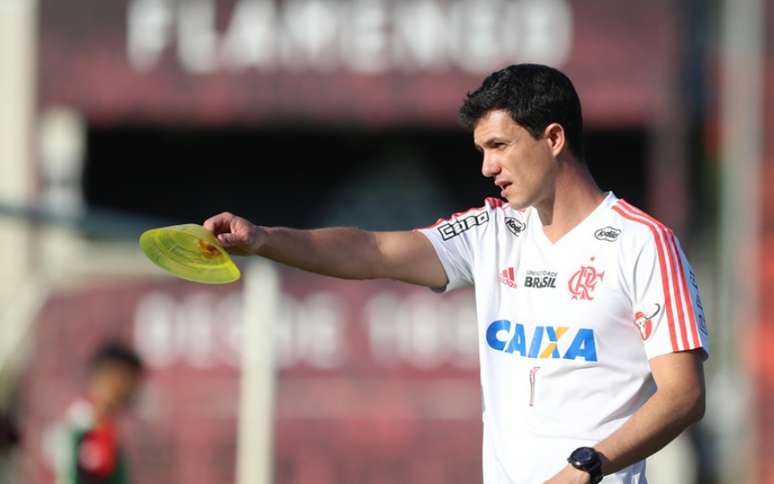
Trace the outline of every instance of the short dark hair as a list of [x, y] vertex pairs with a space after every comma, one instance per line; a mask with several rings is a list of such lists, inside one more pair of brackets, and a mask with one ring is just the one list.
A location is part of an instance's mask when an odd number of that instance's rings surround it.
[[505, 110], [509, 112], [512, 119], [528, 131], [536, 139], [540, 137], [548, 125], [555, 122], [564, 128], [569, 150], [580, 160], [584, 161], [583, 124], [580, 99], [570, 79], [558, 70], [547, 66], [535, 64], [517, 64], [504, 68], [489, 75], [478, 89], [467, 94], [459, 111], [459, 119], [465, 127], [472, 130], [480, 118], [490, 111]]
[[128, 367], [137, 373], [143, 373], [143, 363], [139, 356], [129, 347], [122, 342], [114, 341], [103, 343], [92, 355], [89, 366], [92, 371], [96, 370], [110, 364], [120, 364]]

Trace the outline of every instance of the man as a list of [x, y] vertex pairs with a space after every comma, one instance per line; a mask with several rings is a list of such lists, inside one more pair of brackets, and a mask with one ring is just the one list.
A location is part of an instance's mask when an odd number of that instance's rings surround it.
[[444, 291], [467, 285], [475, 285], [484, 412], [483, 470], [485, 483], [575, 483], [604, 482], [633, 484], [646, 482], [644, 460], [704, 415], [703, 361], [707, 355], [706, 327], [694, 275], [673, 233], [647, 214], [597, 187], [583, 158], [581, 103], [568, 77], [547, 66], [521, 64], [491, 74], [479, 89], [467, 96], [460, 110], [462, 122], [472, 129], [476, 148], [483, 154], [482, 173], [499, 187], [503, 199], [487, 199], [483, 207], [459, 213], [430, 227], [406, 232], [366, 232], [351, 228], [333, 228], [305, 231], [257, 226], [228, 212], [216, 215], [204, 223], [232, 254], [258, 255], [315, 273], [351, 279], [390, 278]]
[[86, 398], [77, 400], [69, 407], [65, 421], [56, 431], [55, 438], [57, 469], [57, 484], [124, 484], [128, 482], [127, 464], [118, 440], [116, 418], [126, 408], [137, 391], [143, 369], [141, 360], [130, 348], [118, 343], [109, 343], [98, 349], [94, 354], [90, 363]]

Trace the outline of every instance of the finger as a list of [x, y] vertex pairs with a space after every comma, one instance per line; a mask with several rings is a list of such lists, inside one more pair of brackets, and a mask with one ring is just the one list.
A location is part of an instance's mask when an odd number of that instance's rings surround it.
[[221, 244], [225, 247], [231, 247], [240, 245], [244, 244], [245, 240], [244, 236], [240, 234], [226, 233], [220, 233], [217, 237]]
[[230, 221], [230, 232], [234, 234], [238, 234], [243, 235], [247, 233], [249, 228], [249, 224], [244, 218], [234, 216]]
[[231, 231], [231, 222], [234, 217], [233, 215], [227, 212], [223, 212], [207, 219], [203, 224], [204, 228], [216, 235], [223, 233], [227, 233]]

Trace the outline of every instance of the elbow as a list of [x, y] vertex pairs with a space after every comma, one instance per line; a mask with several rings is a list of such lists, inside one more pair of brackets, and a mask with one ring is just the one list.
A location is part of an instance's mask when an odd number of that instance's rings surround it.
[[684, 410], [683, 415], [683, 422], [685, 428], [689, 427], [701, 421], [704, 416], [705, 412], [705, 406], [703, 400], [695, 403], [689, 406]]
[[683, 417], [686, 427], [694, 424], [700, 421], [704, 417], [706, 409], [706, 400], [703, 388], [697, 388], [692, 391], [684, 392], [680, 407], [680, 413]]
[[706, 401], [704, 392], [700, 392], [700, 395], [695, 399], [690, 407], [689, 415], [689, 426], [696, 423], [703, 419], [706, 409]]
[[657, 387], [656, 394], [661, 394], [659, 400], [662, 405], [663, 417], [672, 422], [676, 427], [686, 428], [698, 422], [704, 417], [706, 408], [706, 394], [700, 350], [676, 354], [672, 354], [653, 362], [654, 371], [653, 372]]
[[695, 388], [687, 389], [683, 388], [682, 390], [672, 389], [663, 392], [663, 396], [668, 403], [663, 409], [672, 416], [671, 419], [675, 424], [683, 428], [686, 428], [700, 421], [704, 416], [706, 408], [705, 398], [705, 394], [702, 388]]

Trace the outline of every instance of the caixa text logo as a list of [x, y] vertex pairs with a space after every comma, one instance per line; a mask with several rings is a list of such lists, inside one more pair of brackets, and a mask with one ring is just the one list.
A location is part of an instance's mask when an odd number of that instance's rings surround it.
[[[587, 361], [597, 362], [597, 357], [595, 340], [593, 328], [579, 328], [568, 346], [563, 344], [570, 339], [564, 338], [560, 347], [560, 341], [568, 332], [570, 328], [563, 326], [535, 326], [534, 330], [528, 340], [524, 325], [518, 323], [514, 324], [508, 320], [496, 320], [489, 325], [486, 332], [486, 339], [489, 346], [494, 350], [516, 354], [529, 358], [547, 358], [572, 360], [581, 358]], [[562, 351], [562, 347], [567, 349]]]

